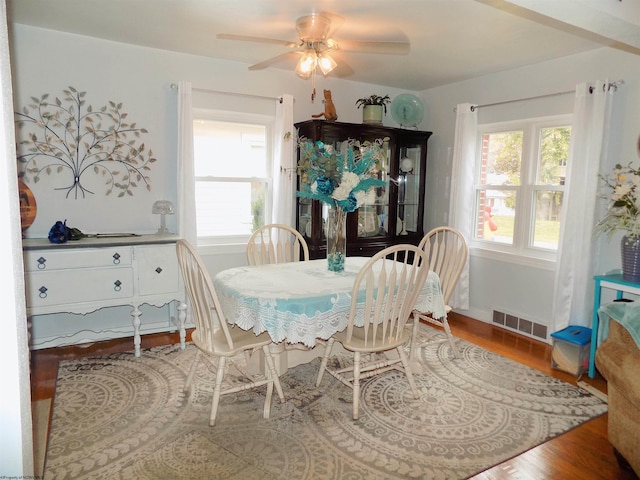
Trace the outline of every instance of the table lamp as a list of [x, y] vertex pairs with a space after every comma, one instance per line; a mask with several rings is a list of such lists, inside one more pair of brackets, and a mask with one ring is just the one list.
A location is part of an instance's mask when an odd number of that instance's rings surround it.
[[171, 233], [166, 226], [166, 214], [174, 214], [174, 208], [172, 202], [165, 200], [158, 200], [153, 203], [152, 210], [152, 214], [157, 214], [161, 215], [161, 222], [160, 227], [157, 232], [159, 234]]

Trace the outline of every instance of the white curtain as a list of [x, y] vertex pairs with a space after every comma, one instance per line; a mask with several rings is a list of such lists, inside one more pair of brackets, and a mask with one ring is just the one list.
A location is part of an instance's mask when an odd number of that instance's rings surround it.
[[562, 329], [569, 325], [591, 326], [593, 305], [593, 276], [598, 269], [598, 260], [601, 246], [605, 239], [594, 234], [594, 227], [597, 221], [595, 213], [598, 187], [598, 177], [607, 149], [613, 90], [608, 81], [598, 81], [594, 85], [580, 84], [576, 87], [570, 158], [566, 180], [568, 191], [563, 203], [560, 243], [557, 262], [553, 306], [553, 327], [555, 331]]
[[192, 110], [192, 88], [190, 82], [181, 81], [178, 85], [178, 152], [177, 171], [178, 209], [178, 234], [193, 245], [197, 246], [197, 238], [195, 198], [194, 169], [193, 125]]
[[282, 95], [281, 99], [276, 106], [276, 115], [274, 133], [274, 176], [272, 214], [272, 222], [295, 226], [294, 208], [295, 190], [295, 168], [296, 164], [295, 159], [296, 146], [295, 141], [296, 137], [293, 122], [293, 95]]
[[[451, 192], [449, 214], [449, 226], [457, 229], [468, 241], [472, 238], [473, 212], [475, 202], [473, 185], [474, 179], [477, 127], [477, 110], [471, 103], [457, 104], [456, 111], [456, 119], [451, 178]], [[469, 309], [469, 263], [468, 258], [459, 281], [449, 303], [452, 308]]]

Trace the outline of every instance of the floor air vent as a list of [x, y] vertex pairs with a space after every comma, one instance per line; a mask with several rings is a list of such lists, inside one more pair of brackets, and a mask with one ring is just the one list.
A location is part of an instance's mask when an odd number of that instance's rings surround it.
[[540, 324], [509, 314], [495, 310], [493, 312], [493, 323], [501, 326], [507, 329], [511, 330], [531, 336], [539, 338], [546, 341], [547, 339], [547, 326]]

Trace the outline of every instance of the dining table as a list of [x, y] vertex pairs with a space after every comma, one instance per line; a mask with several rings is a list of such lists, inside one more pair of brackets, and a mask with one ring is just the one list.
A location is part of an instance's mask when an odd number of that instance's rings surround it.
[[[266, 331], [276, 344], [284, 343], [312, 348], [321, 340], [327, 340], [334, 334], [345, 329], [349, 319], [353, 287], [356, 276], [370, 257], [351, 256], [346, 258], [344, 272], [328, 271], [326, 259], [274, 264], [234, 267], [220, 272], [214, 276], [213, 283], [227, 322], [258, 335]], [[443, 318], [446, 314], [439, 278], [430, 270], [415, 306], [418, 310], [433, 312], [434, 317]], [[360, 317], [356, 311], [355, 325], [363, 323], [361, 310]]]

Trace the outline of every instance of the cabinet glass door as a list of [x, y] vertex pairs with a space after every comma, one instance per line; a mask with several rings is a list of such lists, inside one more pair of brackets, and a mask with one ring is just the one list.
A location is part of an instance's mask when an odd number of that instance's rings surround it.
[[306, 198], [297, 198], [298, 206], [298, 226], [300, 233], [307, 237], [311, 238], [312, 234], [312, 219], [313, 217], [312, 212], [313, 200]]
[[[375, 189], [375, 202], [370, 205], [364, 205], [360, 206], [357, 212], [358, 218], [358, 223], [357, 236], [364, 238], [388, 235], [389, 199], [389, 191], [388, 187], [379, 187]], [[375, 168], [372, 175], [378, 179], [388, 182], [390, 172], [391, 156], [391, 150], [389, 144], [389, 137], [372, 139], [369, 142], [377, 141], [381, 146]], [[364, 150], [365, 146], [360, 148]]]
[[406, 143], [401, 146], [398, 167], [398, 175], [397, 179], [398, 189], [397, 210], [398, 214], [396, 234], [400, 236], [418, 232], [419, 199], [421, 179], [423, 172], [420, 171], [422, 147], [419, 143]]

